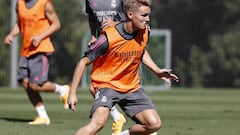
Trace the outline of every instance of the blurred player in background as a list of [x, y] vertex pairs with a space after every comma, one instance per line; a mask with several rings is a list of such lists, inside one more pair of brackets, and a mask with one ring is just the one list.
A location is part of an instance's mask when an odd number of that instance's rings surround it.
[[16, 8], [17, 14], [17, 20], [11, 31], [5, 38], [4, 42], [9, 46], [12, 42], [14, 37], [21, 33], [22, 39], [22, 46], [21, 46], [19, 63], [18, 72], [18, 80], [22, 85], [26, 91], [30, 101], [37, 111], [38, 115], [33, 121], [29, 122], [30, 125], [39, 125], [43, 124], [46, 125], [50, 124], [50, 120], [44, 106], [43, 101], [39, 92], [55, 92], [59, 93], [65, 109], [68, 109], [67, 99], [68, 97], [69, 85], [59, 85], [55, 83], [48, 81], [48, 77], [49, 63], [50, 57], [54, 51], [54, 48], [50, 38], [51, 35], [60, 29], [61, 25], [58, 16], [55, 11], [54, 7], [51, 0], [18, 0]]
[[102, 30], [103, 29], [109, 26], [115, 24], [113, 23], [118, 22], [125, 21], [125, 13], [124, 15], [122, 4], [123, 6], [123, 0], [86, 0], [86, 12], [88, 15], [89, 26], [90, 28], [91, 34], [91, 38], [88, 44], [89, 46], [96, 41], [96, 39], [99, 35]]
[[[86, 12], [88, 16], [89, 25], [91, 33], [91, 38], [89, 42], [88, 41], [88, 46], [90, 46], [95, 43], [96, 40], [102, 30], [112, 25], [117, 22], [125, 21], [125, 15], [123, 11], [123, 0], [86, 0]], [[112, 135], [116, 135], [122, 131], [122, 128], [126, 120], [123, 114], [120, 113], [115, 106], [113, 108], [112, 106], [110, 113], [113, 119], [112, 128]], [[90, 91], [94, 97], [95, 94], [95, 90], [93, 89], [91, 83], [90, 85]]]
[[160, 69], [152, 59], [146, 49], [150, 31], [148, 26], [149, 18], [151, 11], [151, 0], [124, 0], [124, 11], [127, 17], [125, 22], [118, 23], [103, 30], [103, 31], [97, 40], [90, 48], [80, 60], [75, 69], [68, 99], [68, 103], [73, 111], [76, 110], [76, 105], [78, 101], [77, 96], [77, 88], [88, 65], [93, 63], [93, 67], [91, 73], [91, 79], [93, 88], [98, 89], [95, 97], [95, 101], [92, 107], [91, 114], [91, 119], [89, 123], [78, 130], [76, 135], [94, 135], [102, 129], [106, 123], [111, 109], [116, 103], [122, 108], [126, 115], [137, 123], [130, 127], [130, 128], [117, 135], [148, 135], [153, 133], [160, 129], [161, 125], [161, 120], [151, 100], [145, 93], [140, 84], [140, 78], [139, 67], [141, 62], [149, 68], [155, 74], [169, 85], [171, 85], [171, 79], [178, 81], [178, 78], [175, 74], [171, 73], [172, 69]]

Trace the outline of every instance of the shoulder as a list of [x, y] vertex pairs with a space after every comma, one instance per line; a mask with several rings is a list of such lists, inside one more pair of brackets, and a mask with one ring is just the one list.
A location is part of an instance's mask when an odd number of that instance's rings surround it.
[[50, 1], [52, 0], [45, 0], [45, 10], [48, 11], [54, 11], [54, 7], [52, 2]]

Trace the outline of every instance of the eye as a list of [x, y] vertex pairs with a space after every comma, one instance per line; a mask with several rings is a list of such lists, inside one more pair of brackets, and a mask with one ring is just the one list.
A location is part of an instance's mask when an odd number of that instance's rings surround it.
[[149, 16], [149, 14], [144, 14], [141, 16], [145, 17]]

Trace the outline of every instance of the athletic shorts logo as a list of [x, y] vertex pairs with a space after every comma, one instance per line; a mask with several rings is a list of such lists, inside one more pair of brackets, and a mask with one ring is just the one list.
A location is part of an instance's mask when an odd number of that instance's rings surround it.
[[116, 0], [113, 0], [111, 3], [111, 7], [114, 8], [117, 6]]
[[101, 100], [101, 102], [107, 102], [107, 100], [106, 96], [103, 96]]
[[100, 92], [99, 90], [98, 90], [95, 95], [95, 100], [97, 100], [99, 98]]

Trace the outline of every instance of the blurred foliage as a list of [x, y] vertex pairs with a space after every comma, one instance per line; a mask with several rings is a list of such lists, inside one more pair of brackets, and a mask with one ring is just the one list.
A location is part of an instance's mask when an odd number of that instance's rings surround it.
[[191, 71], [190, 73], [190, 77], [191, 83], [190, 81], [191, 86], [198, 87], [202, 87], [204, 84], [206, 76], [205, 78], [205, 76], [211, 72], [210, 66], [208, 64], [208, 55], [202, 55], [204, 54], [197, 46], [193, 46], [191, 50], [190, 57], [188, 64], [190, 68], [189, 71]]
[[0, 31], [0, 40], [3, 42], [0, 45], [0, 76], [1, 80], [0, 82], [0, 86], [5, 86], [9, 85], [9, 81], [10, 77], [9, 74], [10, 60], [10, 56], [9, 52], [10, 48], [3, 45], [4, 38], [8, 31], [9, 31], [10, 27], [10, 16], [9, 18], [10, 12], [10, 1], [8, 0], [3, 0], [1, 1], [0, 2], [0, 22], [1, 26]]
[[[240, 29], [240, 0], [200, 0], [159, 0], [153, 0], [153, 5], [151, 26], [155, 28], [166, 29], [170, 29], [172, 33], [172, 63], [174, 71], [180, 76], [181, 82], [180, 86], [201, 87], [239, 87], [240, 67], [235, 63], [239, 63], [240, 59], [239, 55], [240, 51], [239, 49], [240, 39], [238, 36]], [[228, 70], [233, 67], [234, 69]]]
[[50, 70], [50, 80], [55, 80], [56, 82], [63, 83], [69, 82], [72, 78], [72, 73], [74, 69], [75, 64], [77, 61], [79, 57], [80, 59], [82, 45], [81, 42], [84, 35], [88, 29], [88, 25], [86, 20], [86, 16], [84, 15], [82, 10], [83, 4], [83, 3], [78, 1], [72, 0], [67, 2], [65, 1], [53, 0], [53, 4], [61, 22], [61, 26], [62, 26], [61, 30], [54, 35], [52, 39], [54, 43], [56, 51], [52, 58]]
[[[147, 51], [151, 54], [152, 58], [155, 62], [155, 63], [161, 67], [164, 67], [165, 65], [164, 61], [165, 59], [165, 39], [166, 41], [165, 37], [159, 36], [151, 36], [151, 38], [149, 40], [149, 45], [147, 47]], [[142, 66], [142, 84], [145, 85], [163, 85], [163, 82], [159, 80], [157, 76], [150, 71], [146, 66]]]
[[[169, 29], [172, 34], [172, 69], [180, 78], [179, 87], [240, 87], [240, 61], [240, 52], [239, 48], [240, 40], [240, 0], [152, 0], [153, 4], [152, 7], [151, 20], [150, 24], [153, 29]], [[86, 14], [84, 12], [84, 1], [80, 0], [61, 1], [57, 0], [51, 0], [53, 2], [62, 24], [62, 29], [51, 37], [57, 51], [52, 58], [50, 69], [50, 79], [62, 83], [70, 82], [74, 67], [81, 56], [82, 46], [86, 46], [82, 42], [84, 35], [89, 31]], [[3, 42], [5, 36], [10, 30], [10, 10], [11, 0], [0, 1], [0, 22], [1, 26], [0, 33], [0, 38]], [[0, 48], [0, 58], [1, 62], [0, 71], [0, 77], [1, 79], [0, 86], [5, 86], [9, 84], [9, 62], [10, 60], [9, 47], [1, 45]], [[163, 53], [160, 46], [156, 46], [150, 45], [149, 48], [152, 54], [153, 58], [158, 60], [157, 63], [161, 65], [161, 54]], [[160, 80], [154, 79], [149, 82], [156, 84]], [[155, 39], [152, 39], [151, 43], [155, 44]], [[148, 74], [148, 72], [142, 74]]]
[[[240, 77], [240, 43], [239, 45], [240, 37], [240, 31], [236, 31], [238, 32], [229, 32], [222, 35], [216, 35], [212, 36], [210, 41], [211, 43], [211, 52], [209, 55], [210, 62], [209, 62], [212, 68], [215, 69], [209, 77], [212, 80], [214, 80], [218, 82], [210, 81], [210, 83], [215, 83], [219, 86], [217, 87], [222, 87], [226, 85], [229, 87], [236, 86], [240, 87], [240, 81], [239, 83]], [[207, 84], [210, 85], [212, 84]]]

